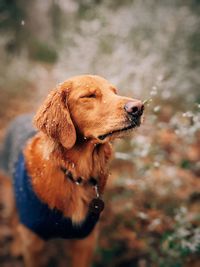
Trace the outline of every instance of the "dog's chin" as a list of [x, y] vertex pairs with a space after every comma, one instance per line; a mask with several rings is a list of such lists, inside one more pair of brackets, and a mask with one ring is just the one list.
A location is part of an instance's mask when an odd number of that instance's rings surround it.
[[120, 127], [117, 129], [115, 129], [104, 134], [100, 135], [99, 135], [97, 139], [102, 143], [107, 142], [105, 141], [110, 141], [117, 138], [123, 138], [124, 136], [128, 136], [132, 134], [134, 129], [140, 126], [141, 122], [141, 118], [139, 118], [136, 120], [129, 121], [129, 125], [127, 122], [127, 125], [122, 127]]

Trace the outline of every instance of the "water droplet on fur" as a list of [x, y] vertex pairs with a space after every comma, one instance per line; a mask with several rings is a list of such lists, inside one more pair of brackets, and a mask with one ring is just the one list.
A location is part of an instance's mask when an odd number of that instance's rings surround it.
[[87, 137], [84, 137], [84, 140], [87, 140]]

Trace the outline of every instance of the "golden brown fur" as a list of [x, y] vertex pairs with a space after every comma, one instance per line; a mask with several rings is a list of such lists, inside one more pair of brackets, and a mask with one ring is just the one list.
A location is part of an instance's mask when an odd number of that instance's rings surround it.
[[[34, 122], [39, 131], [28, 143], [24, 150], [25, 159], [28, 172], [32, 180], [33, 187], [39, 198], [46, 203], [52, 208], [56, 208], [61, 211], [64, 215], [71, 218], [74, 223], [80, 223], [85, 217], [88, 210], [89, 203], [95, 196], [94, 189], [87, 183], [90, 177], [95, 177], [98, 181], [100, 193], [103, 193], [108, 175], [108, 164], [112, 154], [112, 150], [110, 141], [119, 136], [123, 136], [124, 132], [117, 132], [128, 125], [127, 114], [124, 108], [125, 103], [136, 100], [129, 98], [116, 95], [116, 88], [106, 80], [98, 76], [85, 75], [72, 78], [56, 87], [49, 95], [38, 111], [34, 119]], [[77, 267], [83, 267], [89, 265], [94, 247], [95, 237], [95, 231], [90, 236], [83, 240], [72, 242], [72, 266]], [[36, 236], [23, 226], [21, 224], [19, 228], [23, 240], [24, 256], [27, 266], [35, 266], [40, 267], [35, 255], [39, 252], [35, 248], [37, 242], [42, 243]], [[72, 172], [74, 178], [82, 177], [83, 181], [83, 185], [79, 186], [66, 179], [59, 166], [63, 166]], [[115, 131], [102, 140], [98, 137]], [[26, 244], [28, 239], [30, 244]]]

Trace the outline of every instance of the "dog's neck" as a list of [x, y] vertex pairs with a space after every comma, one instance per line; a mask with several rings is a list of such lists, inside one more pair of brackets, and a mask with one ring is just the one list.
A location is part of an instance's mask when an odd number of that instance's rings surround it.
[[86, 212], [87, 214], [88, 204], [94, 196], [95, 192], [91, 186], [78, 186], [74, 184], [66, 178], [60, 169], [60, 165], [72, 172], [74, 177], [81, 177], [84, 179], [88, 179], [92, 176], [98, 179], [99, 187], [101, 193], [103, 192], [106, 182], [108, 174], [108, 163], [112, 152], [110, 144], [96, 145], [90, 141], [85, 140], [85, 142], [77, 144], [71, 149], [67, 150], [54, 142], [45, 135], [39, 132], [35, 137], [30, 140], [24, 151], [27, 161], [26, 163], [28, 172], [31, 177], [33, 187], [39, 197], [52, 208], [56, 208], [63, 212], [65, 216], [71, 217], [74, 222], [79, 222], [84, 219]]
[[84, 140], [81, 142], [75, 144], [72, 149], [68, 149], [64, 148], [61, 144], [55, 143], [51, 138], [47, 138], [44, 134], [41, 139], [41, 152], [43, 156], [44, 160], [52, 160], [64, 167], [68, 167], [77, 178], [78, 175], [87, 180], [90, 176], [97, 177], [99, 176], [99, 173], [104, 173], [108, 162], [110, 158], [112, 150], [111, 151], [111, 146], [109, 143], [99, 144], [95, 143], [91, 140]]

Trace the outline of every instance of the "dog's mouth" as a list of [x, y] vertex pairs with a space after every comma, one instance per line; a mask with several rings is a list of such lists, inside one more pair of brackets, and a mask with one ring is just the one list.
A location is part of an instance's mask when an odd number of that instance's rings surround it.
[[115, 130], [112, 131], [102, 135], [98, 136], [98, 140], [99, 138], [102, 142], [105, 138], [115, 135], [120, 135], [122, 133], [128, 132], [133, 129], [140, 126], [141, 122], [140, 117], [139, 119], [133, 120], [131, 120], [131, 124], [128, 125], [128, 126]]

